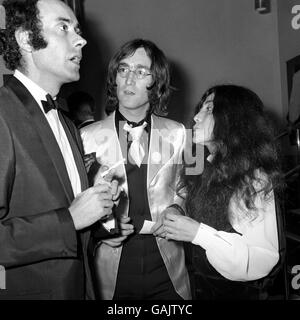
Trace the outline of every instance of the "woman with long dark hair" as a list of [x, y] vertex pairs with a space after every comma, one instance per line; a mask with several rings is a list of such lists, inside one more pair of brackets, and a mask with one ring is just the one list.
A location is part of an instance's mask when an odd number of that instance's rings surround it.
[[206, 91], [196, 109], [193, 131], [193, 143], [204, 145], [209, 152], [201, 175], [187, 175], [183, 172], [181, 188], [186, 193], [186, 216], [168, 213], [164, 221], [164, 230], [167, 239], [192, 243], [192, 261], [197, 274], [198, 299], [259, 299], [263, 282], [278, 263], [279, 259], [278, 224], [276, 217], [275, 194], [281, 185], [281, 177], [277, 152], [274, 142], [273, 130], [263, 110], [263, 103], [255, 93], [243, 87], [232, 85], [221, 85], [213, 87]]

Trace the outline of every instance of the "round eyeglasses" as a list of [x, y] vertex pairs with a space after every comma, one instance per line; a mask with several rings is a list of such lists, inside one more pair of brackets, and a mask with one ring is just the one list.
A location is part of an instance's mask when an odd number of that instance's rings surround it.
[[129, 75], [130, 71], [134, 73], [136, 78], [139, 79], [143, 79], [148, 76], [152, 74], [151, 73], [147, 68], [142, 67], [132, 68], [128, 66], [126, 66], [120, 65], [117, 70], [117, 73], [121, 76], [119, 77], [125, 78]]

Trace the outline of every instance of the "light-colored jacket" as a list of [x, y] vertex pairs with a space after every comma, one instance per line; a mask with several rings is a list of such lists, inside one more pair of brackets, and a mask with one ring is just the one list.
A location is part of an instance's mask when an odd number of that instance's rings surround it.
[[[148, 201], [153, 222], [157, 220], [160, 214], [170, 205], [174, 203], [181, 203], [182, 199], [176, 195], [176, 186], [182, 166], [182, 155], [185, 143], [186, 135], [184, 126], [181, 124], [172, 120], [152, 115], [151, 133], [148, 158], [147, 177]], [[120, 143], [126, 142], [126, 139], [121, 137], [119, 141], [115, 125], [115, 112], [104, 120], [97, 122], [82, 129], [81, 134], [86, 154], [96, 151], [96, 157], [100, 164], [110, 166], [123, 158]], [[189, 279], [185, 263], [185, 259], [183, 246], [181, 242], [169, 241], [159, 237], [156, 238], [159, 250], [166, 267], [171, 280], [177, 293], [184, 299], [191, 299], [191, 293]], [[98, 285], [103, 299], [112, 299], [114, 294], [118, 270], [122, 247], [113, 248], [103, 243], [97, 248], [96, 259]], [[121, 185], [124, 190], [125, 196], [121, 198], [118, 208], [122, 210], [122, 214], [128, 215], [129, 202], [128, 199], [128, 187], [126, 173], [124, 164], [120, 164], [116, 169], [116, 175], [119, 180]]]

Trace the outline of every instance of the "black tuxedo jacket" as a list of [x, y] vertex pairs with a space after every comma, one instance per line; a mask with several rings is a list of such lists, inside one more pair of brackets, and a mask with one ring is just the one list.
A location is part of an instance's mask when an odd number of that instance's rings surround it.
[[[84, 262], [88, 232], [76, 233], [68, 208], [74, 197], [64, 160], [52, 131], [42, 111], [28, 90], [15, 77], [11, 77], [0, 90], [0, 264], [6, 268], [6, 290], [0, 290], [0, 299], [84, 299]], [[86, 174], [80, 150], [81, 140], [75, 127], [69, 119], [60, 114], [60, 119], [70, 143], [81, 181], [83, 190], [88, 186]]]

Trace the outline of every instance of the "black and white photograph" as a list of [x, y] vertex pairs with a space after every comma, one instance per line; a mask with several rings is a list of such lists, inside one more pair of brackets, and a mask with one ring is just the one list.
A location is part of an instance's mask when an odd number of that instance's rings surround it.
[[300, 299], [300, 0], [0, 0], [0, 310], [10, 300], [84, 301], [98, 308], [101, 319], [191, 319], [205, 305], [234, 302], [273, 305]]

